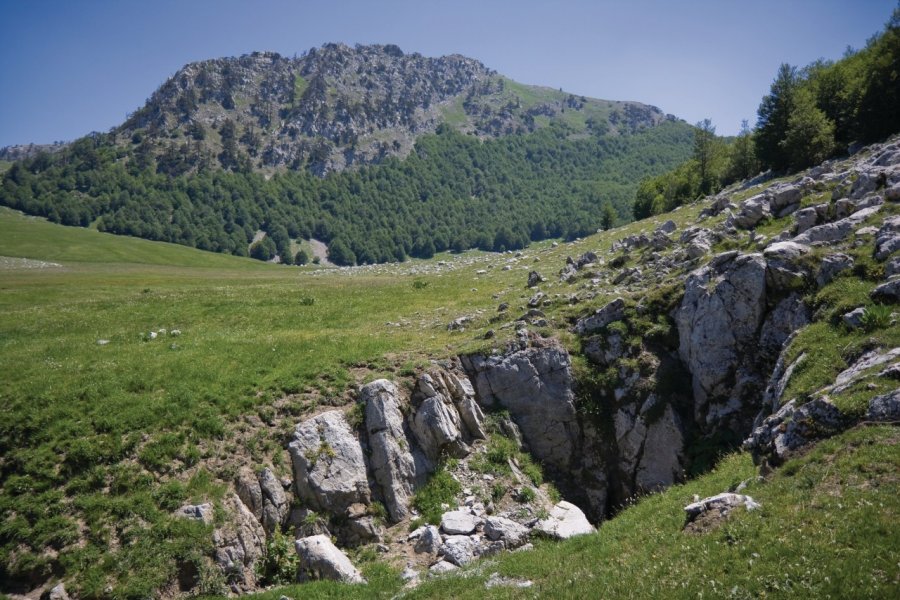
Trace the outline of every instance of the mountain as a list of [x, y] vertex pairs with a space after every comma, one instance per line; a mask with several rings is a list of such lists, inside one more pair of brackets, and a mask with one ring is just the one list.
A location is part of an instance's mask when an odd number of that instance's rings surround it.
[[313, 237], [329, 244], [333, 261], [342, 264], [385, 262], [432, 255], [449, 248], [516, 249], [546, 237], [578, 237], [631, 216], [631, 200], [639, 180], [669, 170], [689, 157], [694, 128], [654, 107], [636, 103], [590, 99], [547, 88], [523, 85], [502, 77], [475, 60], [456, 55], [436, 58], [404, 53], [394, 45], [348, 47], [332, 43], [292, 59], [268, 52], [188, 64], [160, 87], [142, 107], [109, 133], [88, 135], [54, 154], [40, 153], [17, 162], [4, 174], [0, 203], [59, 222], [223, 252], [291, 263], [297, 243]]

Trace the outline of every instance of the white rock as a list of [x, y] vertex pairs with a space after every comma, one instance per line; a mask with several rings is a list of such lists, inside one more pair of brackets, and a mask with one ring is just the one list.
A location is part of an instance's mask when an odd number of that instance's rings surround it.
[[447, 512], [442, 515], [441, 524], [441, 529], [445, 532], [452, 535], [460, 534], [467, 535], [473, 532], [479, 523], [478, 519], [467, 511], [461, 511], [457, 510]]
[[359, 570], [355, 568], [347, 556], [336, 547], [327, 535], [317, 535], [296, 540], [295, 547], [300, 559], [300, 569], [311, 575], [314, 579], [324, 579], [352, 583], [366, 583]]
[[553, 507], [548, 518], [539, 521], [535, 527], [538, 531], [557, 539], [566, 539], [578, 535], [593, 533], [595, 528], [590, 524], [582, 511], [576, 506], [566, 501], [561, 501]]

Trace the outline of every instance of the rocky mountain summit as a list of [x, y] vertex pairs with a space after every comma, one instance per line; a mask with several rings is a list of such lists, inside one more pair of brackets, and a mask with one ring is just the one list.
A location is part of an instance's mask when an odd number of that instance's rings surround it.
[[188, 64], [168, 80], [114, 133], [123, 143], [136, 142], [144, 155], [158, 155], [185, 164], [207, 159], [225, 168], [294, 169], [307, 165], [319, 175], [410, 153], [417, 136], [435, 131], [442, 123], [482, 137], [534, 131], [541, 119], [555, 118], [568, 111], [580, 113], [592, 121], [590, 126], [611, 131], [632, 131], [670, 119], [656, 108], [632, 102], [606, 102], [518, 84], [498, 75], [476, 60], [458, 55], [430, 58], [415, 53], [407, 54], [395, 45], [349, 46], [329, 43], [292, 59], [265, 51], [234, 58], [223, 58]]
[[[253, 589], [268, 537], [283, 529], [296, 541], [301, 578], [329, 578], [358, 584], [364, 580], [342, 549], [373, 545], [382, 556], [406, 568], [404, 575], [413, 586], [424, 576], [448, 573], [496, 552], [525, 548], [534, 537], [564, 538], [588, 534], [637, 496], [664, 489], [708, 468], [722, 452], [741, 446], [753, 453], [764, 475], [818, 441], [861, 423], [900, 421], [900, 348], [894, 311], [900, 296], [900, 140], [895, 139], [786, 179], [749, 181], [662, 218], [633, 225], [634, 232], [562, 263], [556, 276], [521, 265], [522, 316], [501, 303], [495, 316], [476, 314], [456, 318], [449, 327], [463, 337], [476, 330], [492, 346], [436, 362], [407, 380], [378, 379], [360, 386], [350, 407], [325, 409], [298, 422], [288, 444], [294, 478], [278, 482], [269, 470], [241, 471], [226, 524], [215, 532], [217, 566], [229, 574], [234, 591]], [[736, 511], [760, 508], [753, 498], [741, 494], [744, 484], [687, 505], [685, 532], [704, 535]], [[185, 506], [179, 513], [189, 519], [207, 520], [203, 506]], [[511, 341], [493, 342], [495, 329], [514, 332]]]

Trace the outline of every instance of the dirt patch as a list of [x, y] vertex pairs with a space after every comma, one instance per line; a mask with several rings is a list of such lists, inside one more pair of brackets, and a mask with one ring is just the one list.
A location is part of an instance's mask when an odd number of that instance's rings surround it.
[[39, 269], [62, 268], [63, 265], [56, 263], [31, 259], [0, 256], [0, 270], [30, 270]]
[[324, 242], [311, 238], [309, 241], [314, 257], [318, 257], [320, 261], [320, 264], [328, 266], [333, 266], [333, 263], [328, 260], [328, 250], [327, 246]]

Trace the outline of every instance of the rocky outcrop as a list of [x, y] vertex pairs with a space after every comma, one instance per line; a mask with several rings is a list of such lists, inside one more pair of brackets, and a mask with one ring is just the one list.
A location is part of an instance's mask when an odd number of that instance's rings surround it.
[[411, 445], [405, 431], [399, 391], [393, 383], [387, 380], [381, 379], [368, 384], [361, 389], [360, 400], [366, 407], [366, 425], [371, 453], [369, 457], [369, 463], [376, 481], [381, 487], [382, 496], [390, 518], [396, 522], [408, 516], [408, 505], [416, 483], [424, 483], [428, 465], [424, 455], [419, 453], [418, 458], [410, 451]]
[[529, 450], [539, 461], [564, 470], [576, 463], [581, 433], [575, 408], [574, 383], [569, 356], [560, 346], [550, 346], [542, 348], [529, 348], [498, 356], [484, 356], [478, 355], [463, 357], [463, 364], [470, 377], [474, 380], [480, 405], [489, 408], [506, 408], [521, 431]]
[[296, 540], [295, 547], [300, 560], [300, 572], [303, 580], [329, 580], [355, 584], [366, 583], [361, 573], [352, 563], [347, 556], [336, 547], [326, 535], [318, 535]]
[[226, 515], [225, 524], [213, 532], [214, 561], [231, 583], [234, 591], [254, 589], [256, 582], [256, 565], [265, 553], [265, 532], [253, 513], [248, 509], [236, 494], [230, 494], [223, 500], [223, 507]]
[[757, 510], [762, 507], [752, 497], [740, 494], [725, 492], [696, 501], [684, 507], [686, 515], [684, 530], [689, 532], [702, 533], [713, 529], [722, 521], [728, 518], [729, 514], [738, 509], [749, 511]]
[[256, 473], [246, 467], [241, 469], [235, 482], [236, 493], [247, 508], [263, 526], [269, 535], [283, 524], [288, 516], [289, 508], [289, 502], [281, 483], [269, 468], [265, 468]]
[[343, 513], [354, 503], [369, 504], [370, 496], [367, 469], [360, 442], [340, 411], [329, 411], [301, 423], [296, 427], [292, 441], [288, 447], [292, 460], [296, 492], [303, 502], [314, 509], [328, 511], [337, 514]]
[[710, 427], [719, 427], [730, 417], [758, 410], [758, 403], [751, 399], [759, 390], [759, 379], [753, 368], [753, 351], [766, 310], [766, 262], [759, 254], [741, 255], [731, 252], [716, 257], [707, 265], [690, 274], [685, 285], [685, 295], [675, 316], [679, 337], [679, 355], [692, 375], [695, 420]]

